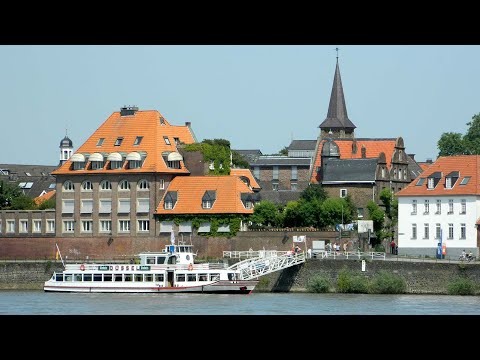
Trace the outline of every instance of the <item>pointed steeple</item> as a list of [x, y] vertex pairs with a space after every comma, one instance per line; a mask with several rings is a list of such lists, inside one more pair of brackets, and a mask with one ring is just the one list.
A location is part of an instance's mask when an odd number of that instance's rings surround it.
[[320, 125], [321, 132], [328, 133], [331, 129], [333, 132], [335, 137], [353, 137], [353, 132], [356, 127], [349, 119], [347, 113], [342, 83], [340, 73], [338, 59], [337, 55], [337, 60], [336, 67], [330, 100], [327, 116], [325, 120]]

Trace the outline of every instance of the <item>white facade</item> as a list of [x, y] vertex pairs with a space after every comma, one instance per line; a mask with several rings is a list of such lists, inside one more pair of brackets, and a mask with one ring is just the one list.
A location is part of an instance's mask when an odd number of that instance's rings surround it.
[[[458, 257], [465, 248], [467, 253], [471, 251], [478, 256], [476, 223], [480, 213], [480, 198], [474, 195], [430, 196], [421, 195], [417, 196], [402, 196], [398, 198], [398, 240], [399, 254], [407, 254], [436, 256], [439, 241], [446, 245], [446, 258]], [[416, 199], [416, 212], [414, 203]], [[441, 232], [441, 240], [439, 235]]]

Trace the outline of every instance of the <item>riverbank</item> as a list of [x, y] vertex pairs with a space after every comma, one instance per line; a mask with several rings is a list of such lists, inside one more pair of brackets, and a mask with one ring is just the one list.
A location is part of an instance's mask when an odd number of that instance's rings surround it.
[[[339, 274], [343, 271], [347, 271], [354, 276], [360, 276], [370, 280], [384, 272], [390, 273], [404, 280], [406, 284], [405, 294], [448, 294], [448, 285], [460, 279], [467, 279], [476, 285], [476, 289], [480, 288], [480, 263], [460, 263], [418, 261], [366, 260], [362, 265], [362, 260], [354, 259], [308, 259], [305, 263], [262, 276], [254, 292], [308, 292], [307, 287], [308, 281], [315, 277], [322, 277], [329, 280], [334, 292]], [[42, 290], [44, 281], [48, 280], [52, 275], [54, 271], [63, 271], [63, 264], [59, 261], [5, 261], [0, 263], [0, 290]], [[475, 294], [480, 294], [479, 289]]]

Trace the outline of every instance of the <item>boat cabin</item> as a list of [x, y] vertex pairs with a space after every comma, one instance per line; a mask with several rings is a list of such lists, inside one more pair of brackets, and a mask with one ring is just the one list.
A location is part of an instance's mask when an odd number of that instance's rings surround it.
[[186, 265], [191, 264], [193, 265], [196, 254], [192, 252], [193, 245], [185, 245], [166, 245], [164, 250], [161, 252], [154, 252], [140, 253], [139, 256], [140, 260], [140, 264], [144, 265], [165, 264], [182, 264]]

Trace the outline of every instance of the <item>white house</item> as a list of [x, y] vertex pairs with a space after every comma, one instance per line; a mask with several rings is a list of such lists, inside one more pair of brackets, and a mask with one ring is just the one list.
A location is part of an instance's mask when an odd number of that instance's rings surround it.
[[480, 238], [478, 229], [480, 224], [480, 155], [461, 155], [457, 156], [440, 157], [419, 176], [406, 187], [396, 194], [399, 203], [398, 210], [398, 246], [399, 256], [403, 254], [437, 256], [438, 249], [443, 247], [445, 258], [458, 258], [463, 250], [478, 256], [479, 250]]

